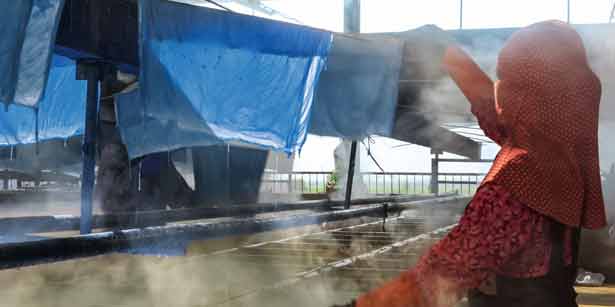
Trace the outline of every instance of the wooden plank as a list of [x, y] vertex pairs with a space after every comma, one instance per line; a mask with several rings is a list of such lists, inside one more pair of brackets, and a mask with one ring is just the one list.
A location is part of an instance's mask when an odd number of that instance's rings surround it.
[[576, 287], [576, 290], [579, 295], [577, 301], [581, 307], [615, 307], [615, 285], [607, 285], [602, 287]]

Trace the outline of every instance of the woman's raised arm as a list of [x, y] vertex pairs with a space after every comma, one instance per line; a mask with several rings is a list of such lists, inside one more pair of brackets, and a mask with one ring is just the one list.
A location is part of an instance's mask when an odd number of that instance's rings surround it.
[[489, 138], [499, 144], [503, 143], [503, 133], [499, 127], [497, 118], [494, 89], [494, 83], [480, 68], [472, 59], [469, 55], [464, 52], [461, 48], [453, 45], [446, 50], [443, 61], [443, 65], [457, 85], [471, 104], [471, 111], [477, 118], [481, 128]]

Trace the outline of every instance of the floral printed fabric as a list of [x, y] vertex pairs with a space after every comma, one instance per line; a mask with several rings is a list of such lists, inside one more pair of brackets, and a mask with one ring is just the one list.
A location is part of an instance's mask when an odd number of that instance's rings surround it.
[[[549, 228], [552, 222], [547, 218], [519, 202], [515, 201], [504, 188], [494, 185], [486, 185], [478, 191], [459, 223], [447, 236], [433, 246], [421, 259], [418, 265], [413, 269], [427, 301], [431, 301], [427, 305], [438, 306], [437, 300], [446, 292], [453, 296], [460, 297], [465, 290], [477, 288], [491, 276], [497, 274], [517, 278], [529, 278], [542, 276], [548, 273], [552, 246], [549, 234]], [[565, 239], [566, 251], [565, 262], [571, 263], [571, 254], [568, 247], [571, 229], [567, 227]]]

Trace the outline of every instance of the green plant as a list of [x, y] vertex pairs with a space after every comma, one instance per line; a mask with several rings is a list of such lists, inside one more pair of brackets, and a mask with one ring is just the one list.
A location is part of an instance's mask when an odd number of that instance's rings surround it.
[[335, 191], [335, 188], [337, 184], [338, 178], [337, 174], [334, 171], [329, 177], [327, 181], [326, 188], [326, 192], [329, 193]]

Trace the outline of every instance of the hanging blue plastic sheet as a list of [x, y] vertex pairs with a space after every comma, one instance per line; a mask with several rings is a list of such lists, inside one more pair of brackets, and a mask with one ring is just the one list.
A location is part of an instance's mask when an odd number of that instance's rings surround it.
[[31, 144], [36, 142], [37, 118], [38, 111], [38, 123], [39, 141], [43, 141], [55, 139], [64, 139], [83, 134], [86, 87], [85, 81], [76, 81], [76, 65], [74, 61], [67, 58], [55, 55], [53, 58], [48, 80], [46, 86], [46, 94], [36, 109], [19, 105], [10, 105], [7, 112], [3, 107], [0, 111], [0, 146], [9, 146], [25, 144]]
[[399, 80], [402, 58], [403, 43], [399, 40], [393, 38], [379, 37], [371, 35], [356, 35], [352, 37], [343, 35], [335, 35], [332, 48], [327, 63], [327, 68], [322, 74], [316, 93], [309, 132], [318, 135], [340, 137], [348, 139], [361, 139], [370, 135], [390, 136], [393, 127], [399, 88]]
[[120, 130], [131, 157], [186, 147], [233, 141], [258, 145], [262, 147], [290, 152], [300, 148], [306, 138], [315, 85], [324, 66], [331, 45], [332, 33], [290, 24], [217, 10], [160, 0], [141, 0], [140, 5], [141, 56], [140, 89], [119, 99], [117, 112]]
[[48, 73], [51, 62], [54, 44], [64, 0], [34, 0], [26, 1], [0, 1], [0, 73], [0, 101], [9, 104], [19, 104], [31, 107], [36, 107], [44, 95]]

